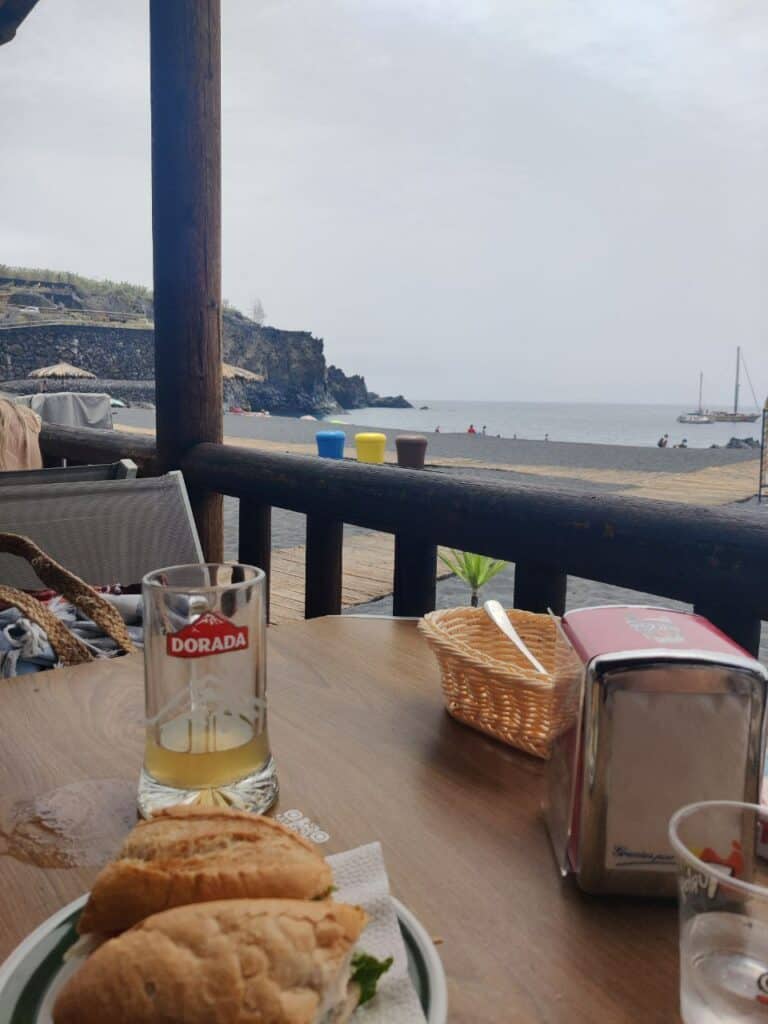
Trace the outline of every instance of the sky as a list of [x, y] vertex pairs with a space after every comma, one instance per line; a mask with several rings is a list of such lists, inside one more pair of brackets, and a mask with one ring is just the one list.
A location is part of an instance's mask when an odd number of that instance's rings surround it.
[[[260, 297], [270, 324], [323, 337], [328, 361], [365, 375], [371, 390], [435, 399], [666, 402], [695, 405], [699, 370], [705, 374], [705, 403], [727, 402], [732, 390], [735, 346], [741, 344], [760, 400], [768, 389], [768, 7], [760, 0], [378, 0], [223, 0], [223, 293], [246, 313]], [[0, 262], [58, 269], [151, 285], [148, 4], [134, 0], [40, 0], [12, 42], [0, 50]]]

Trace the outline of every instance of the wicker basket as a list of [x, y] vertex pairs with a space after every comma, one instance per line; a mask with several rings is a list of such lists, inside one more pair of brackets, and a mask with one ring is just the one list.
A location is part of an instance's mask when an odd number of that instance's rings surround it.
[[549, 616], [514, 610], [508, 612], [510, 620], [526, 644], [551, 674], [550, 680], [537, 673], [480, 608], [455, 608], [428, 613], [418, 624], [438, 658], [447, 710], [454, 718], [518, 748], [542, 758], [549, 758], [551, 741], [572, 722], [578, 708], [580, 666]]

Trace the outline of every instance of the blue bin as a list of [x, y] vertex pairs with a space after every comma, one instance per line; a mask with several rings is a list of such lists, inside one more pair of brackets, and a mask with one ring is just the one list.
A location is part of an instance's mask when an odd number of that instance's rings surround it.
[[326, 458], [343, 459], [346, 436], [343, 431], [318, 431], [316, 436], [318, 455]]

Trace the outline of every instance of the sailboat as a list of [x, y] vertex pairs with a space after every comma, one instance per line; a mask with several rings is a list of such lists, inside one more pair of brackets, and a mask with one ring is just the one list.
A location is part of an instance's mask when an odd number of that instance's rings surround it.
[[714, 422], [712, 417], [703, 410], [702, 402], [703, 380], [703, 372], [699, 373], [699, 398], [697, 410], [694, 412], [681, 414], [677, 418], [677, 422], [688, 424], [705, 424]]
[[[741, 348], [737, 346], [737, 355], [734, 400], [733, 411], [707, 411], [707, 415], [710, 417], [712, 422], [750, 423], [757, 421], [760, 414], [759, 412], [751, 413], [742, 413], [738, 410], [740, 386], [740, 371], [743, 358], [741, 354]], [[748, 369], [747, 374], [749, 380]]]
[[[699, 403], [696, 411], [682, 414], [677, 417], [677, 422], [688, 424], [707, 424], [715, 422], [750, 423], [754, 422], [759, 418], [760, 412], [750, 413], [739, 412], [740, 374], [741, 366], [744, 361], [741, 352], [741, 348], [737, 347], [736, 375], [733, 410], [705, 410], [702, 403], [703, 373], [699, 373]], [[744, 362], [745, 370], [749, 381], [749, 373]]]

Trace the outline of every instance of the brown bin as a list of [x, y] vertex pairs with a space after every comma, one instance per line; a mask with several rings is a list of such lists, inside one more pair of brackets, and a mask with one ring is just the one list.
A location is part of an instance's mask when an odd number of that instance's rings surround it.
[[406, 468], [419, 469], [424, 469], [426, 451], [428, 442], [424, 435], [401, 435], [396, 438], [397, 461], [399, 466]]

